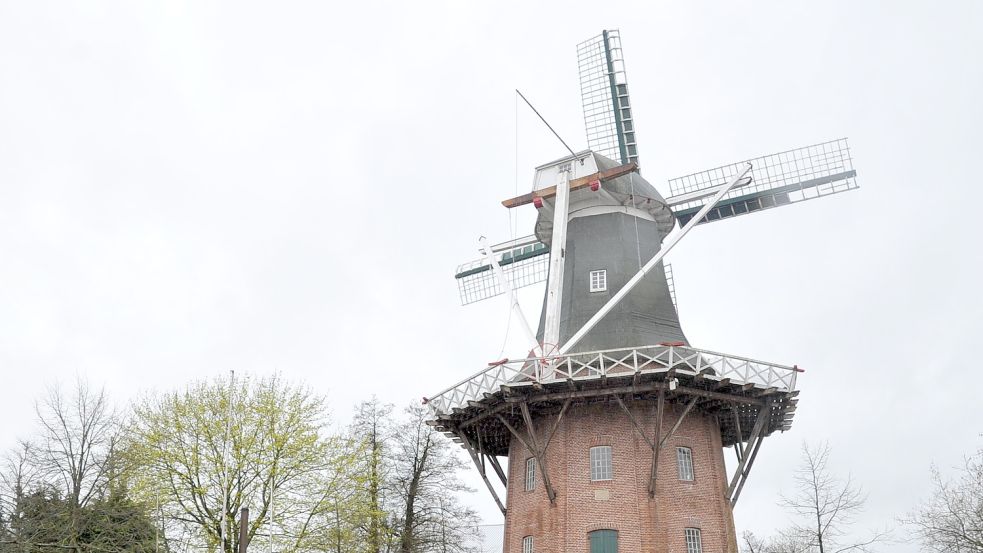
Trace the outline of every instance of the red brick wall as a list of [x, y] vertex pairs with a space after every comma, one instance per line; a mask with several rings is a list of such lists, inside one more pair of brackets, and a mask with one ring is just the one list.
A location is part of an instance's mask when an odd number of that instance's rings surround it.
[[[545, 457], [546, 468], [557, 495], [555, 504], [550, 505], [538, 465], [535, 490], [525, 491], [525, 460], [532, 455], [519, 440], [513, 440], [510, 451], [505, 536], [505, 553], [522, 553], [522, 538], [533, 535], [536, 553], [571, 553], [588, 551], [588, 532], [598, 529], [618, 530], [619, 552], [686, 553], [684, 528], [691, 527], [701, 528], [703, 551], [710, 553], [736, 553], [736, 543], [732, 512], [724, 497], [727, 484], [718, 426], [713, 418], [692, 410], [662, 451], [659, 459], [656, 498], [649, 498], [648, 486], [652, 457], [647, 443], [639, 436], [627, 416], [616, 403], [570, 406], [551, 443]], [[613, 480], [590, 482], [589, 448], [598, 445], [610, 445], [612, 449]], [[655, 405], [653, 401], [627, 403], [635, 418], [651, 438], [655, 433]], [[687, 482], [678, 480], [676, 446], [692, 448], [695, 481]], [[668, 432], [682, 411], [683, 405], [666, 404], [663, 433]], [[535, 419], [537, 437], [542, 441], [555, 419], [551, 416]]]

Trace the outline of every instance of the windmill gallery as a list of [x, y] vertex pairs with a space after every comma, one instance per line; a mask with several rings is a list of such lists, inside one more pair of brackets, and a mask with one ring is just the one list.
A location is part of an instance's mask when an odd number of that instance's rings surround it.
[[[482, 242], [484, 258], [460, 266], [456, 275], [463, 304], [505, 294], [524, 330], [531, 352], [522, 359], [503, 359], [427, 399], [433, 417], [428, 423], [449, 435], [466, 450], [505, 517], [504, 553], [723, 551], [737, 552], [733, 512], [765, 438], [789, 428], [796, 409], [798, 368], [713, 351], [688, 342], [679, 321], [665, 256], [696, 226], [857, 188], [845, 138], [726, 165], [670, 180], [665, 196], [641, 176], [619, 32], [606, 31], [578, 46], [578, 64], [589, 149], [537, 167], [531, 193], [502, 201], [507, 209], [537, 208], [534, 235], [492, 246]], [[541, 320], [535, 333], [519, 307], [514, 289], [546, 280]], [[726, 471], [724, 451], [733, 448], [734, 470]], [[495, 478], [507, 492], [503, 501], [496, 489]]]

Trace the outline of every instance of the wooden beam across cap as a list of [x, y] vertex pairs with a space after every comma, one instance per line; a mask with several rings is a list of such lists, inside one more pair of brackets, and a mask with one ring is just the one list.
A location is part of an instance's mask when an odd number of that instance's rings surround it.
[[[636, 162], [632, 162], [627, 164], [602, 171], [586, 176], [570, 180], [569, 185], [571, 191], [588, 186], [593, 182], [598, 181], [602, 182], [609, 180], [637, 171], [638, 167]], [[533, 203], [535, 198], [548, 198], [556, 195], [556, 186], [552, 186], [502, 201], [502, 204], [507, 208], [512, 208]]]

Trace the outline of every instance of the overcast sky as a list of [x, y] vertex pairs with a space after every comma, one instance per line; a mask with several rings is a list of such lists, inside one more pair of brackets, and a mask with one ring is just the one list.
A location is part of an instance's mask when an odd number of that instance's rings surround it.
[[[775, 501], [788, 486], [802, 441], [830, 441], [837, 473], [851, 474], [871, 495], [859, 528], [887, 526], [927, 495], [932, 463], [947, 471], [983, 444], [977, 380], [983, 315], [980, 207], [983, 203], [983, 1], [928, 2], [567, 2], [546, 6], [505, 2], [156, 2], [57, 2], [0, 0], [0, 376], [0, 449], [31, 433], [32, 403], [48, 384], [81, 375], [106, 387], [120, 403], [148, 390], [170, 390], [232, 369], [256, 376], [278, 371], [329, 396], [337, 425], [347, 423], [352, 404], [373, 394], [401, 406], [440, 391], [494, 359], [522, 352], [517, 336], [506, 339], [507, 306], [500, 300], [459, 307], [453, 268], [474, 255], [480, 234], [496, 240], [531, 232], [532, 207], [512, 219], [498, 201], [531, 188], [532, 168], [565, 152], [514, 96], [519, 87], [575, 149], [585, 147], [574, 46], [605, 28], [621, 28], [644, 176], [665, 191], [668, 177], [848, 135], [861, 190], [698, 228], [671, 254], [683, 327], [694, 346], [805, 367], [793, 430], [766, 440], [736, 512], [738, 527], [764, 533], [788, 523]], [[470, 498], [489, 523], [501, 521], [484, 491]], [[539, 290], [524, 291], [527, 313], [538, 313]]]

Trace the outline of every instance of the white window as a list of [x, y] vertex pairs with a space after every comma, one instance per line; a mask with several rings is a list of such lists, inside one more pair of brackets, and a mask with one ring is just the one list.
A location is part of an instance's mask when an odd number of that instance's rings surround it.
[[694, 473], [692, 455], [691, 449], [686, 447], [677, 447], [677, 456], [678, 478], [683, 481], [694, 481]]
[[612, 450], [611, 446], [598, 446], [590, 448], [590, 476], [592, 481], [607, 480], [612, 480]]
[[527, 536], [523, 538], [522, 545], [523, 553], [534, 553], [533, 536]]
[[687, 553], [702, 553], [701, 531], [697, 528], [686, 528], [685, 531], [686, 549]]
[[530, 491], [534, 490], [535, 486], [536, 465], [535, 458], [531, 457], [526, 460], [525, 471], [525, 491]]
[[607, 290], [606, 270], [596, 270], [590, 272], [590, 292], [602, 292]]

